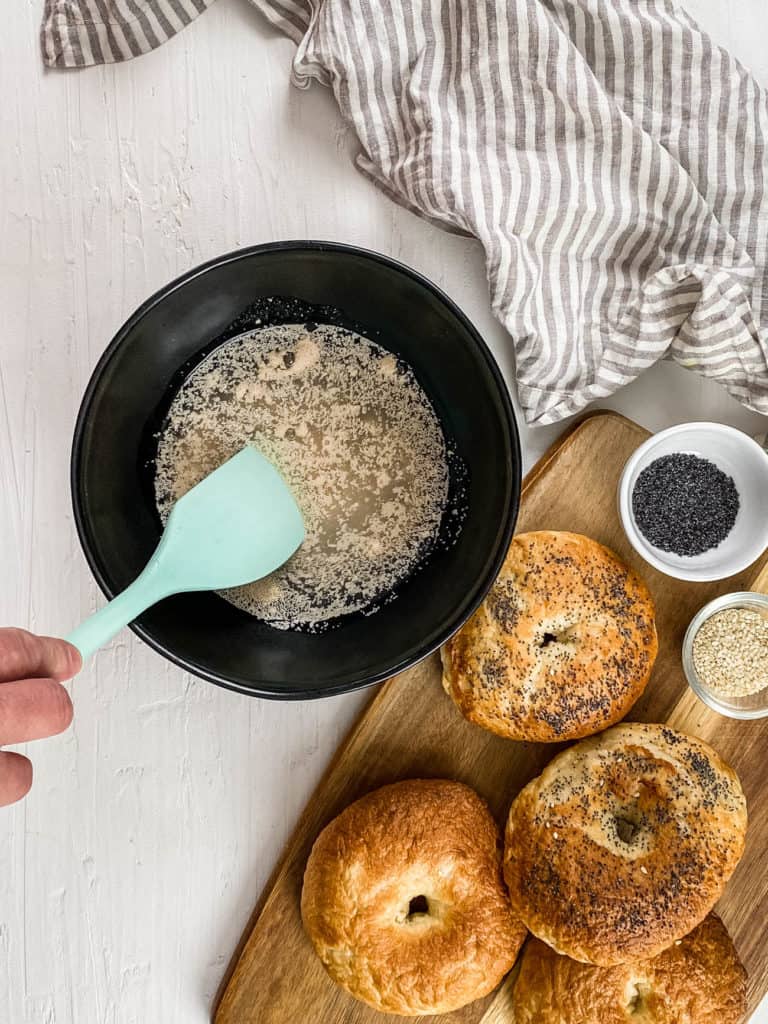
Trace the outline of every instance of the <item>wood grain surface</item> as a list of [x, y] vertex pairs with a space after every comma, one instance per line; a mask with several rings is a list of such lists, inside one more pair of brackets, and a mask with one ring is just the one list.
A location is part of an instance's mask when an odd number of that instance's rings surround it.
[[[338, 754], [302, 818], [246, 942], [216, 1014], [216, 1024], [287, 1024], [303, 1021], [321, 1024], [378, 1024], [403, 1018], [377, 1013], [351, 998], [330, 981], [306, 938], [300, 922], [299, 901], [303, 869], [313, 841], [320, 829], [350, 801], [379, 785], [411, 776], [453, 777], [474, 787], [487, 801], [501, 824], [512, 798], [550, 759], [560, 746], [509, 742], [465, 721], [442, 690], [439, 657], [435, 656], [388, 682], [374, 698]], [[526, 479], [518, 531], [551, 527], [585, 533], [612, 547], [647, 580], [655, 599], [660, 640], [659, 655], [647, 690], [628, 717], [635, 720], [664, 721], [708, 740], [738, 771], [746, 791], [751, 816], [746, 853], [718, 906], [749, 972], [749, 1006], [754, 1009], [768, 986], [768, 871], [768, 791], [764, 774], [768, 756], [768, 726], [763, 722], [736, 722], [713, 714], [688, 691], [680, 663], [681, 640], [691, 617], [703, 604], [720, 593], [748, 588], [760, 566], [720, 583], [690, 585], [659, 574], [643, 563], [629, 547], [617, 516], [615, 496], [620, 471], [629, 455], [648, 435], [642, 428], [614, 413], [589, 416], [541, 459]], [[442, 1024], [510, 1024], [509, 977], [496, 994], [446, 1016], [417, 1018]]]

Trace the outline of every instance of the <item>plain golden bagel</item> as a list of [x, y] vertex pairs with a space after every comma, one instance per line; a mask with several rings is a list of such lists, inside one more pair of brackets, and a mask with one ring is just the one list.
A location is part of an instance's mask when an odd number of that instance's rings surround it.
[[607, 966], [653, 957], [695, 927], [713, 907], [743, 853], [747, 818], [745, 799], [737, 776], [705, 742], [661, 725], [632, 723], [620, 725], [578, 743], [558, 755], [514, 799], [507, 822], [504, 867], [512, 908], [529, 930], [560, 953], [584, 962]]
[[354, 996], [378, 1010], [410, 1016], [447, 1013], [491, 992], [512, 966], [527, 932], [512, 915], [501, 875], [501, 847], [498, 829], [484, 802], [468, 786], [447, 780], [408, 780], [380, 788], [350, 805], [321, 832], [311, 852], [305, 873], [300, 907], [305, 928], [330, 977]]
[[585, 536], [564, 532], [544, 531], [520, 534], [513, 539], [500, 574], [480, 608], [442, 649], [444, 688], [468, 720], [510, 739], [550, 742], [585, 737], [617, 722], [627, 713], [647, 684], [658, 649], [653, 602], [644, 581], [609, 549]]
[[587, 965], [559, 955], [535, 937], [526, 943], [512, 998], [514, 1024], [627, 1024], [632, 1021], [642, 1024], [741, 1024], [746, 1014], [746, 974], [724, 925], [716, 915], [711, 914], [687, 936], [651, 959], [610, 967]]

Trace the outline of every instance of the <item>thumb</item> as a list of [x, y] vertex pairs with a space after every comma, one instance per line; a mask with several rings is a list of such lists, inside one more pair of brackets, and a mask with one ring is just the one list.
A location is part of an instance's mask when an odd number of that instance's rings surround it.
[[63, 639], [35, 635], [24, 630], [12, 628], [1, 628], [0, 633], [0, 682], [29, 678], [49, 678], [59, 681], [67, 680], [76, 674], [82, 666], [82, 659], [78, 650]]

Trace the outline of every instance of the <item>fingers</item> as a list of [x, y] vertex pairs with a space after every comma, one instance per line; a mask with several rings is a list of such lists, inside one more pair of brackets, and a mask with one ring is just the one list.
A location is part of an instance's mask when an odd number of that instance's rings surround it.
[[0, 628], [0, 682], [4, 682], [28, 678], [48, 677], [59, 681], [69, 679], [80, 670], [82, 663], [80, 655], [75, 647], [63, 640], [57, 638], [36, 636], [24, 630], [12, 628]]
[[[60, 681], [73, 677], [81, 668], [81, 658], [78, 650], [64, 640], [37, 636], [20, 629], [0, 628], [0, 745], [44, 738], [64, 731], [71, 724], [73, 711], [70, 698]], [[32, 780], [32, 765], [28, 759], [16, 752], [0, 751], [0, 805], [6, 805], [21, 799], [29, 790]]]
[[0, 745], [23, 742], [55, 735], [67, 729], [72, 720], [73, 710], [69, 695], [60, 683], [52, 679], [27, 679], [0, 684]]
[[24, 756], [14, 752], [0, 751], [0, 806], [8, 805], [17, 801], [27, 794], [31, 786], [33, 773], [31, 762]]

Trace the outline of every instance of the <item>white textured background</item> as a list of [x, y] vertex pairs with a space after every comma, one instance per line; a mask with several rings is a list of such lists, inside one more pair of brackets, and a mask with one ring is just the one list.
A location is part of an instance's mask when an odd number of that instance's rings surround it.
[[[70, 510], [68, 464], [71, 432], [82, 391], [99, 354], [120, 324], [149, 293], [193, 265], [234, 247], [273, 239], [307, 237], [338, 239], [381, 250], [413, 265], [446, 288], [484, 332], [506, 372], [511, 367], [505, 337], [489, 315], [480, 249], [475, 243], [443, 234], [393, 205], [355, 173], [348, 158], [353, 145], [328, 94], [316, 87], [306, 94], [288, 87], [291, 44], [268, 29], [244, 0], [223, 0], [162, 49], [128, 64], [77, 72], [43, 73], [37, 46], [41, 0], [6, 0], [0, 20], [0, 622], [63, 634], [102, 601], [80, 555]], [[77, 717], [64, 737], [27, 747], [37, 772], [31, 796], [0, 814], [0, 1023], [12, 1024], [198, 1024], [209, 1019], [211, 999], [256, 898], [316, 781], [368, 694], [304, 704], [263, 703], [217, 689], [169, 666], [127, 632], [93, 660], [72, 686]], [[714, 387], [671, 365], [657, 367], [609, 404], [653, 428], [692, 418], [716, 418], [755, 432], [767, 427]], [[768, 84], [765, 0], [690, 0], [689, 9]], [[522, 431], [527, 465], [552, 441], [559, 428]]]

